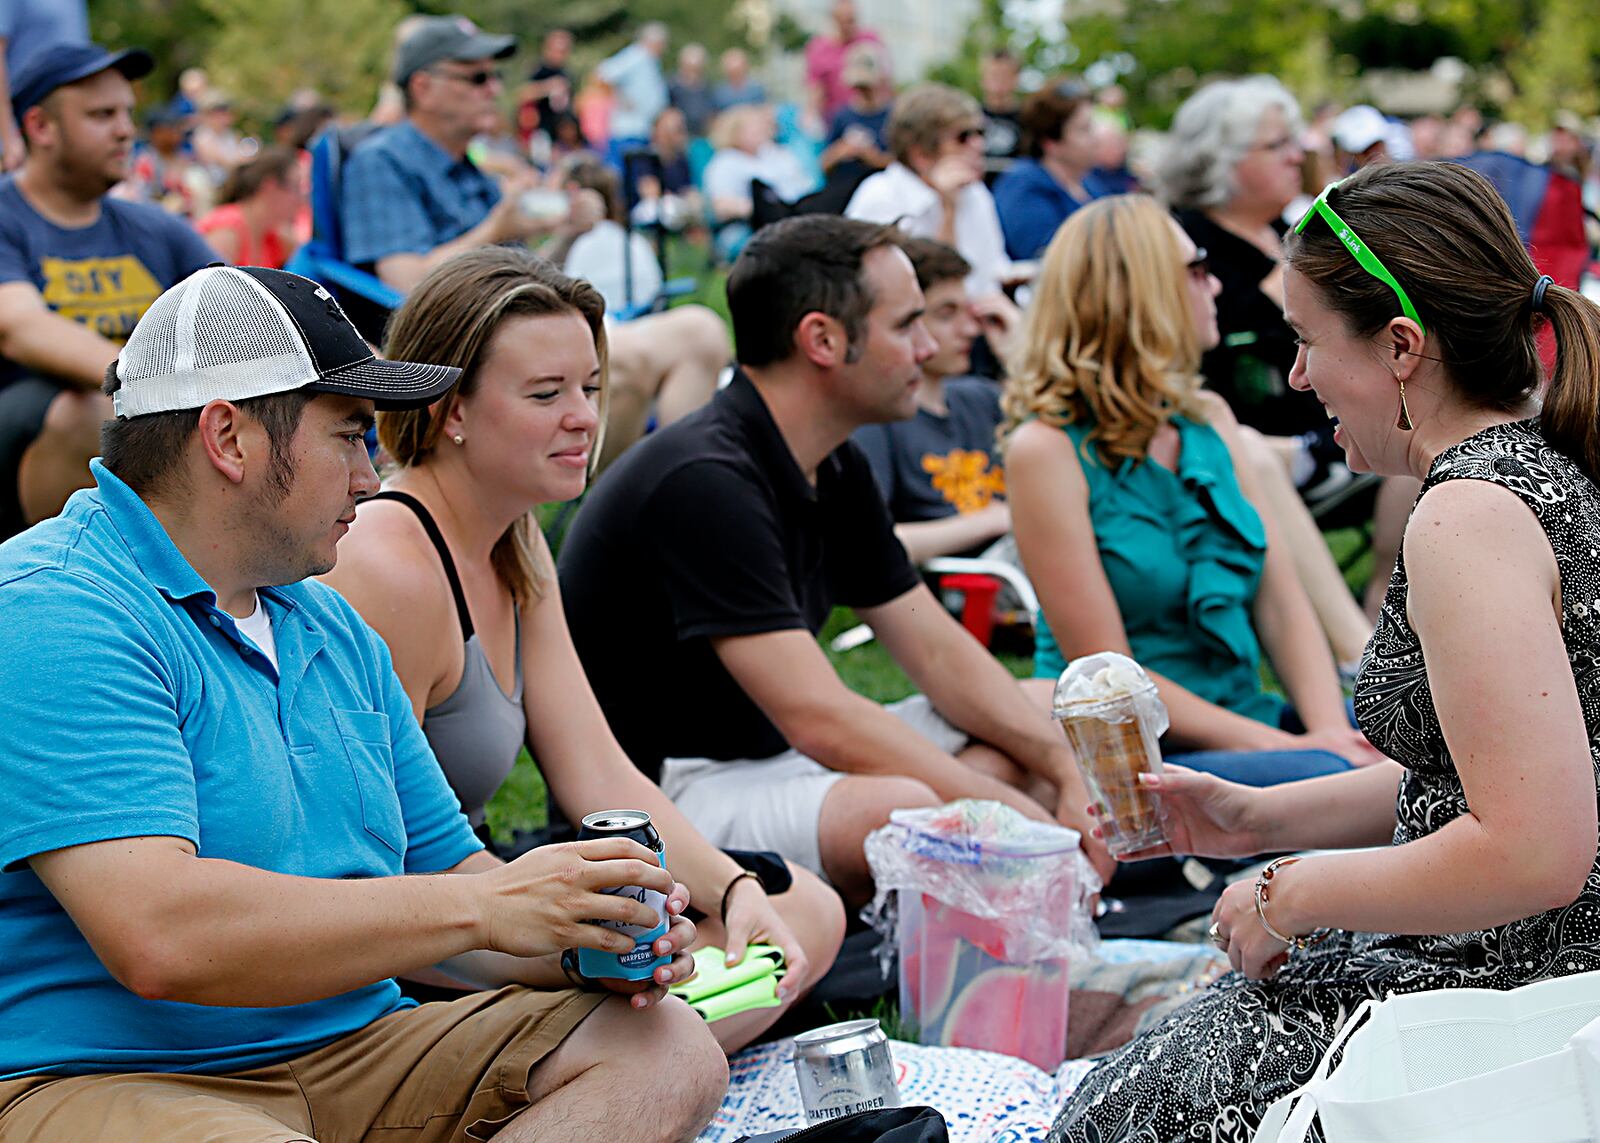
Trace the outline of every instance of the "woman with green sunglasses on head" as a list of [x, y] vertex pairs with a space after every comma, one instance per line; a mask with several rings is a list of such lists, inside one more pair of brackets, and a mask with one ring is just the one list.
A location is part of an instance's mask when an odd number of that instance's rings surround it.
[[[1304, 850], [1351, 850], [1273, 862], [1259, 879], [1230, 886], [1215, 908], [1210, 933], [1236, 970], [1092, 1071], [1061, 1116], [1051, 1139], [1249, 1140], [1267, 1107], [1308, 1080], [1331, 1039], [1362, 1001], [1400, 992], [1462, 987], [1508, 989], [1553, 976], [1600, 969], [1600, 823], [1600, 308], [1538, 274], [1519, 240], [1509, 211], [1485, 178], [1452, 163], [1405, 163], [1369, 168], [1327, 189], [1288, 241], [1284, 310], [1300, 344], [1290, 384], [1315, 396], [1339, 422], [1337, 438], [1353, 470], [1413, 476], [1423, 483], [1355, 690], [1356, 715], [1370, 740], [1398, 763], [1255, 791], [1177, 769], [1158, 777], [1173, 851], [1220, 856]], [[1554, 375], [1544, 376], [1535, 337], [1548, 324], [1559, 348]]]

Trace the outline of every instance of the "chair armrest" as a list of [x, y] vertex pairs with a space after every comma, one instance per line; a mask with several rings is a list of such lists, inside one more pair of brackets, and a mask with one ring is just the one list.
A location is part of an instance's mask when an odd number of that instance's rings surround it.
[[404, 300], [404, 295], [385, 283], [375, 275], [329, 256], [314, 243], [308, 243], [295, 252], [285, 269], [324, 284], [340, 288], [390, 310], [397, 309]]

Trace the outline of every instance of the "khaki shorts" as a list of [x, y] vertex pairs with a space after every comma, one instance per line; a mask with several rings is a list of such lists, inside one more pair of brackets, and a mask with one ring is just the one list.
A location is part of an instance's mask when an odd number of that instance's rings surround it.
[[393, 1013], [338, 1041], [284, 1063], [228, 1075], [147, 1073], [31, 1078], [0, 1082], [0, 1138], [7, 1143], [89, 1143], [93, 1141], [182, 1140], [186, 1143], [352, 1143], [366, 1138], [405, 1143], [486, 1140], [528, 1105], [529, 1073], [605, 998], [598, 994], [509, 987]]

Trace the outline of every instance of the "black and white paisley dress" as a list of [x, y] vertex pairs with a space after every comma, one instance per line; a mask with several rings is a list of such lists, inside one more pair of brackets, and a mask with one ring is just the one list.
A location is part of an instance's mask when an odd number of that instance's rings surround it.
[[[1370, 997], [1448, 987], [1510, 988], [1548, 977], [1600, 969], [1600, 860], [1599, 855], [1582, 893], [1568, 906], [1490, 930], [1442, 936], [1346, 934], [1294, 956], [1273, 980], [1255, 983], [1231, 973], [1153, 1028], [1102, 1061], [1075, 1092], [1049, 1135], [1049, 1143], [1143, 1143], [1248, 1141], [1268, 1105], [1308, 1081], [1326, 1046], [1353, 1010]], [[1423, 491], [1449, 479], [1478, 479], [1501, 485], [1516, 493], [1536, 515], [1555, 553], [1561, 581], [1563, 634], [1589, 734], [1600, 785], [1600, 491], [1571, 461], [1543, 440], [1536, 419], [1494, 426], [1441, 453], [1430, 472]], [[1398, 793], [1395, 845], [1429, 835], [1468, 809], [1433, 706], [1420, 643], [1406, 620], [1407, 583], [1403, 558], [1396, 567], [1354, 691], [1359, 725], [1375, 745], [1406, 768]]]

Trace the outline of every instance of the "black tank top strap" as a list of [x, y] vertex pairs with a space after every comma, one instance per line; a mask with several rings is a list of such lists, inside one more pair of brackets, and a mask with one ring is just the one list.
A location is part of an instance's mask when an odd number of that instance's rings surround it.
[[442, 534], [429, 510], [418, 500], [409, 494], [398, 490], [386, 489], [373, 494], [368, 500], [391, 500], [405, 505], [414, 512], [438, 553], [449, 582], [455, 602], [464, 642], [471, 639], [475, 631], [454, 561]]

